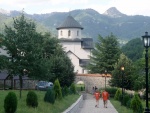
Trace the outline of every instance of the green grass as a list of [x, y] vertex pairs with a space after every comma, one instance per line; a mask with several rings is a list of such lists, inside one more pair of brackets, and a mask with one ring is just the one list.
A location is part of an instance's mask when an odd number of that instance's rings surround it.
[[119, 101], [115, 100], [112, 98], [110, 100], [113, 105], [118, 112], [119, 113], [132, 113], [134, 112], [130, 109], [124, 106], [121, 106], [121, 103]]
[[[19, 95], [19, 90], [15, 91], [13, 91], [17, 96], [18, 101], [18, 105], [16, 113], [60, 113], [62, 112], [75, 102], [79, 97], [79, 95], [69, 95], [64, 98], [61, 100], [60, 101], [56, 100], [54, 105], [53, 105], [49, 103], [44, 102], [44, 96], [46, 92], [44, 91], [35, 91], [36, 95], [37, 93], [38, 99], [38, 103], [39, 103], [37, 108], [31, 108], [26, 106], [26, 99], [28, 91], [22, 91], [22, 97], [20, 100]], [[4, 101], [5, 97], [8, 93], [9, 92], [11, 91], [7, 90], [0, 90], [0, 113], [5, 113], [4, 110]]]

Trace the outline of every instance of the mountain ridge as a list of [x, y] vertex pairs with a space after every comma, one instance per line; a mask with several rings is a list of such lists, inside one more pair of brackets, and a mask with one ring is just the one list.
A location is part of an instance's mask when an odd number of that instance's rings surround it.
[[[79, 9], [73, 10], [69, 12], [55, 12], [44, 14], [35, 14], [31, 15], [31, 14], [24, 13], [26, 17], [31, 19], [35, 21], [38, 25], [40, 23], [41, 25], [45, 27], [45, 29], [50, 31], [56, 35], [57, 35], [57, 31], [56, 29], [65, 19], [68, 15], [70, 15], [81, 24], [84, 28], [83, 33], [83, 37], [92, 38], [95, 40], [96, 40], [99, 34], [104, 37], [110, 35], [112, 32], [118, 39], [123, 40], [130, 40], [134, 38], [141, 37], [144, 33], [144, 32], [149, 30], [150, 28], [150, 17], [146, 16], [138, 15], [131, 16], [124, 14], [119, 11], [114, 7], [111, 7], [102, 14], [101, 14], [93, 9], [90, 8], [86, 9]], [[13, 17], [15, 17], [21, 14], [21, 12], [19, 11], [11, 11], [10, 14], [5, 16], [4, 14], [0, 14], [3, 15], [6, 19], [6, 17], [9, 19]], [[4, 20], [0, 15], [0, 20], [3, 20], [2, 22], [6, 22]], [[0, 28], [0, 32], [1, 30], [3, 28]]]

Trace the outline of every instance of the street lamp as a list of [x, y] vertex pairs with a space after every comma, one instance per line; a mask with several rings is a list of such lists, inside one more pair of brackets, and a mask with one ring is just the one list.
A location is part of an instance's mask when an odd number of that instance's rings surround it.
[[123, 103], [123, 92], [124, 80], [124, 66], [121, 66], [122, 76], [122, 95], [121, 106]]
[[146, 79], [146, 105], [145, 112], [143, 113], [150, 113], [148, 105], [148, 49], [150, 45], [150, 35], [148, 35], [148, 31], [147, 33], [146, 31], [144, 36], [142, 36], [145, 49], [146, 53], [145, 54], [145, 65]]
[[107, 70], [105, 70], [105, 91], [106, 89], [106, 82]]

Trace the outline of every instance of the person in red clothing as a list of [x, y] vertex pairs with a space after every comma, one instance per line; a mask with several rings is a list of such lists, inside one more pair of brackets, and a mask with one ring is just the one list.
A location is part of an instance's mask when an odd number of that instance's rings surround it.
[[104, 108], [107, 108], [107, 101], [109, 97], [109, 94], [105, 89], [102, 93], [103, 102], [104, 104]]
[[95, 107], [98, 107], [99, 105], [100, 93], [96, 88], [96, 92], [94, 94], [95, 100], [96, 98], [96, 103]]

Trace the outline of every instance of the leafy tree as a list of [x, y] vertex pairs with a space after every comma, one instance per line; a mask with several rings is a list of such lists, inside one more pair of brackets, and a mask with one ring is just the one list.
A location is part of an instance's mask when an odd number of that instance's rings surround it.
[[98, 42], [95, 43], [95, 48], [92, 52], [91, 60], [88, 66], [88, 68], [90, 71], [90, 73], [104, 73], [106, 69], [108, 73], [112, 73], [110, 72], [114, 70], [114, 65], [117, 61], [119, 57], [120, 51], [119, 44], [116, 37], [112, 34], [111, 35], [104, 38], [100, 36], [98, 38]]
[[143, 41], [139, 38], [136, 38], [131, 40], [121, 48], [122, 52], [129, 58], [133, 61], [135, 61], [141, 58], [142, 58], [142, 56], [144, 48], [142, 42]]
[[62, 87], [67, 86], [69, 87], [71, 85], [75, 78], [74, 67], [71, 62], [71, 61], [64, 51], [59, 47], [58, 47], [54, 54], [50, 57], [50, 63], [49, 61], [50, 67], [49, 65], [50, 69], [50, 73], [48, 73], [52, 75], [47, 77], [49, 78], [48, 79], [51, 81], [53, 81], [57, 79], [58, 78], [60, 83]]
[[[112, 79], [110, 80], [110, 84], [111, 86], [122, 87], [122, 73], [123, 75], [123, 82], [124, 86], [123, 87], [127, 89], [133, 89], [133, 84], [134, 84], [133, 80], [133, 76], [134, 70], [133, 64], [131, 60], [127, 58], [124, 54], [121, 54], [119, 59], [117, 63], [115, 64], [114, 69], [112, 73]], [[121, 70], [121, 66], [124, 66], [125, 69], [123, 73]]]
[[25, 15], [20, 15], [22, 16], [18, 19], [14, 19], [14, 21], [13, 28], [9, 27], [6, 24], [5, 28], [5, 32], [4, 39], [2, 42], [2, 44], [5, 48], [9, 55], [9, 60], [11, 61], [7, 64], [7, 68], [11, 76], [17, 75], [19, 76], [20, 84], [20, 96], [21, 98], [22, 82], [22, 76], [24, 76], [24, 74], [28, 74], [28, 76], [32, 75], [33, 71], [35, 71], [34, 68], [35, 67], [38, 65], [39, 58], [40, 58], [42, 54], [41, 51], [42, 46], [41, 45], [43, 37], [42, 35], [36, 32], [35, 24], [32, 22], [27, 22], [27, 21], [24, 16]]

